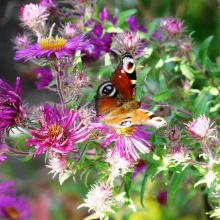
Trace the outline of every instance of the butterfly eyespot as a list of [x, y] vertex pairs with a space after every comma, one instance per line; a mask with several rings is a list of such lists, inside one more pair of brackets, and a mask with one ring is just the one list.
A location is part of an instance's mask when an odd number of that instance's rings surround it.
[[120, 124], [120, 126], [127, 127], [129, 127], [132, 123], [131, 119], [127, 119], [123, 120]]
[[105, 83], [101, 86], [100, 91], [101, 95], [106, 96], [114, 96], [116, 92], [116, 90], [114, 86], [113, 86], [111, 82], [106, 82], [108, 83]]
[[133, 73], [135, 69], [135, 65], [133, 59], [130, 57], [124, 57], [123, 62], [123, 69], [128, 73]]

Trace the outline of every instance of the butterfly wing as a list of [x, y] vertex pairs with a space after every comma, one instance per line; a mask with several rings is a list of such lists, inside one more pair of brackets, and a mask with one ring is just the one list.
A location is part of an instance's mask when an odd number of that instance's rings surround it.
[[123, 97], [125, 101], [126, 101], [134, 99], [136, 86], [136, 74], [134, 61], [132, 55], [129, 53], [127, 52], [121, 56], [120, 57], [120, 61], [117, 68], [113, 74], [112, 73], [111, 81], [113, 85], [120, 94], [122, 94]]
[[126, 128], [132, 125], [150, 125], [155, 127], [158, 128], [165, 126], [167, 124], [165, 120], [152, 112], [151, 112], [147, 110], [140, 109], [136, 109], [139, 107], [139, 103], [137, 101], [133, 100], [132, 101], [124, 103], [123, 105], [115, 109], [109, 114], [105, 117], [102, 119], [102, 123], [108, 127], [116, 129], [125, 128]]

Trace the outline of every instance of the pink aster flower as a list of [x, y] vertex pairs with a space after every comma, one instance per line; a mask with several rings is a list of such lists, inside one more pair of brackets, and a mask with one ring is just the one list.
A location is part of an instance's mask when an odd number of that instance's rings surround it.
[[211, 128], [212, 124], [210, 126], [210, 119], [205, 116], [206, 115], [201, 115], [201, 116], [193, 120], [193, 122], [188, 122], [190, 123], [186, 124], [188, 131], [188, 132], [193, 138], [198, 139], [203, 139], [208, 137], [215, 131], [216, 131], [215, 127], [213, 128]]
[[61, 34], [64, 39], [71, 39], [75, 37], [77, 33], [76, 27], [70, 22], [67, 23], [61, 27], [63, 28], [59, 30]]
[[122, 158], [124, 155], [124, 151], [128, 156], [131, 155], [136, 161], [139, 157], [139, 156], [135, 148], [137, 148], [141, 153], [146, 154], [144, 153], [149, 153], [150, 149], [148, 146], [150, 146], [150, 143], [146, 140], [150, 140], [148, 134], [152, 134], [152, 132], [148, 132], [143, 129], [148, 129], [151, 127], [143, 126], [137, 126], [137, 125], [122, 129], [114, 129], [110, 130], [110, 129], [98, 123], [92, 123], [90, 124], [96, 128], [96, 129], [100, 129], [104, 130], [99, 133], [100, 135], [104, 135], [104, 140], [101, 144], [105, 147], [109, 146], [112, 142], [115, 142], [115, 144], [112, 151], [112, 156], [116, 153], [118, 153]]
[[46, 7], [35, 4], [30, 3], [21, 8], [20, 13], [20, 19], [22, 22], [22, 26], [31, 28], [36, 27], [40, 25], [44, 25], [45, 20], [47, 20], [49, 15], [49, 14]]
[[79, 35], [69, 40], [64, 39], [60, 37], [52, 38], [48, 39], [42, 38], [39, 42], [34, 45], [30, 45], [24, 42], [22, 43], [27, 47], [20, 50], [21, 51], [16, 51], [15, 59], [16, 61], [26, 57], [26, 58], [25, 62], [30, 59], [35, 57], [42, 58], [42, 57], [47, 58], [55, 58], [60, 59], [64, 56], [71, 55], [73, 56], [76, 50], [82, 50], [86, 48], [89, 44], [89, 40], [83, 41], [84, 40], [83, 36]]
[[113, 49], [117, 49], [119, 51], [125, 52], [129, 52], [133, 54], [139, 50], [142, 50], [143, 52], [144, 47], [141, 47], [141, 42], [138, 35], [135, 33], [130, 31], [122, 34], [116, 35], [115, 39], [116, 43], [115, 48]]
[[66, 106], [64, 114], [59, 106], [58, 110], [55, 104], [53, 109], [49, 104], [44, 106], [44, 119], [38, 121], [40, 127], [32, 131], [31, 130], [32, 139], [26, 139], [27, 143], [26, 146], [33, 145], [35, 146], [35, 156], [39, 154], [44, 153], [49, 150], [51, 155], [54, 153], [60, 153], [61, 155], [65, 155], [73, 151], [74, 144], [79, 143], [85, 141], [88, 134], [88, 129], [86, 125], [82, 125], [84, 121], [80, 121], [77, 126], [78, 113], [71, 110], [68, 113], [68, 109]]
[[26, 44], [30, 43], [30, 38], [29, 34], [25, 33], [23, 35], [19, 34], [13, 39], [12, 38], [12, 42], [16, 45], [14, 48], [14, 49], [19, 50], [23, 48], [25, 48], [25, 46], [21, 43], [23, 42], [28, 43]]
[[160, 22], [160, 27], [163, 33], [164, 34], [169, 36], [167, 37], [176, 37], [180, 35], [181, 35], [181, 33], [185, 31], [185, 28], [182, 27], [183, 24], [184, 23], [174, 18], [170, 18], [167, 17], [163, 18]]
[[0, 79], [0, 132], [4, 132], [6, 130], [15, 127], [13, 126], [18, 126], [23, 119], [27, 117], [24, 107], [22, 103], [20, 95], [21, 95], [21, 86], [19, 86], [20, 78], [18, 77], [15, 84], [15, 89], [14, 89], [8, 84], [4, 82]]
[[0, 214], [1, 218], [7, 219], [10, 220], [22, 220], [27, 219], [31, 217], [32, 213], [31, 207], [26, 199], [22, 196], [20, 196], [17, 198], [13, 196], [0, 195]]

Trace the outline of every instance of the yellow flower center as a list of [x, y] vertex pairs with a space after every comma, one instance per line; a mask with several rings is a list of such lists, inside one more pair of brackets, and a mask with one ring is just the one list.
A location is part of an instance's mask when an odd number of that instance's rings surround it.
[[19, 213], [15, 208], [11, 207], [7, 207], [5, 211], [7, 215], [7, 217], [9, 217], [11, 219], [18, 219], [20, 217]]
[[116, 132], [120, 135], [127, 136], [131, 136], [135, 131], [134, 127], [133, 126], [129, 126], [131, 127], [120, 129], [116, 129]]
[[50, 50], [55, 51], [53, 52], [59, 51], [64, 48], [65, 45], [67, 40], [64, 39], [60, 37], [56, 37], [55, 39], [51, 37], [50, 39], [41, 39], [39, 43], [39, 46], [41, 50]]

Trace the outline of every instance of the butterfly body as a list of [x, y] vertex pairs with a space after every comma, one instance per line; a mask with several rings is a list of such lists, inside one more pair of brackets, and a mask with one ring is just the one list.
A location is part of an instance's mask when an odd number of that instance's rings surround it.
[[135, 96], [136, 86], [136, 74], [134, 61], [132, 55], [127, 52], [120, 57], [120, 61], [116, 69], [113, 73], [111, 77], [110, 81], [105, 82], [98, 87], [97, 93], [95, 97], [95, 108], [98, 116], [102, 116], [101, 120], [102, 124], [112, 129], [118, 129], [125, 128], [129, 127], [133, 125], [139, 125], [143, 124], [152, 125], [156, 127], [161, 127], [166, 125], [166, 122], [163, 118], [159, 117], [153, 113], [143, 109], [139, 109], [140, 105], [138, 101], [134, 100]]

